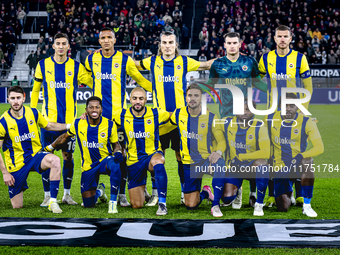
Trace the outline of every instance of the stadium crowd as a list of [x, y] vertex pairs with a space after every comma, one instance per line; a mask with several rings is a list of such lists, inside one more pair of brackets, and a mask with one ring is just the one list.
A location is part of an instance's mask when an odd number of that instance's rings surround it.
[[335, 1], [287, 1], [289, 0], [259, 1], [252, 0], [244, 1], [226, 1], [206, 0], [205, 4], [206, 11], [200, 22], [201, 31], [198, 37], [201, 47], [197, 55], [198, 59], [202, 61], [225, 55], [225, 50], [223, 47], [224, 39], [224, 35], [229, 32], [238, 32], [241, 36], [242, 40], [241, 53], [252, 56], [259, 61], [262, 55], [274, 49], [275, 49], [274, 34], [275, 27], [282, 24], [290, 27], [292, 32], [293, 39], [290, 47], [306, 55], [309, 63], [331, 64], [340, 63], [340, 42], [339, 9], [333, 8]]
[[12, 2], [8, 1], [2, 1], [1, 5], [0, 16], [0, 57], [1, 77], [4, 77], [6, 74], [6, 70], [12, 66], [14, 55], [16, 49], [16, 45], [21, 38], [21, 36], [28, 11], [28, 5], [27, 1]]
[[[60, 1], [55, 1], [49, 0], [46, 7], [48, 15], [47, 31], [49, 36], [45, 41], [45, 45], [41, 45], [40, 49], [45, 49], [45, 54], [50, 55], [54, 53], [49, 51], [52, 41], [53, 36], [58, 32], [66, 33], [70, 39], [72, 56], [75, 56], [80, 47], [85, 45], [92, 46], [99, 46], [98, 39], [100, 30], [105, 27], [109, 27], [114, 30], [116, 37], [116, 45], [134, 46], [136, 51], [142, 50], [142, 57], [149, 49], [153, 55], [157, 55], [159, 35], [164, 31], [173, 31], [180, 40], [184, 48], [188, 48], [189, 38], [189, 29], [182, 23], [182, 19], [184, 6], [178, 1], [171, 0], [157, 1], [139, 0], [118, 2], [120, 1], [111, 2], [110, 0], [93, 2], [89, 3], [72, 0]], [[46, 30], [42, 27], [44, 34]]]

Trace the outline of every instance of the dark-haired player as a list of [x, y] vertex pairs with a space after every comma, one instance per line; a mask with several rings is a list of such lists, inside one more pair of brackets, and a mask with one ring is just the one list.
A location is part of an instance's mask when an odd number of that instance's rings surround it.
[[[116, 40], [114, 31], [109, 28], [103, 28], [99, 35], [99, 42], [102, 50], [89, 55], [86, 59], [85, 64], [87, 71], [91, 72], [93, 82], [90, 86], [93, 90], [93, 95], [102, 99], [103, 109], [103, 116], [111, 120], [113, 116], [113, 112], [123, 108], [126, 109], [126, 76], [128, 75], [132, 77], [140, 86], [149, 91], [151, 91], [152, 87], [150, 82], [142, 76], [142, 74], [138, 71], [132, 58], [119, 51], [115, 50], [114, 47]], [[125, 187], [126, 181], [123, 180], [126, 176], [124, 161], [121, 167], [122, 173], [122, 180], [119, 198], [121, 206], [128, 206], [130, 205], [127, 200], [125, 194]], [[121, 131], [119, 131], [119, 137], [122, 137]]]
[[[286, 104], [286, 115], [282, 115], [281, 110], [271, 114], [265, 119], [269, 132], [269, 137], [274, 148], [272, 158], [273, 162], [273, 166], [282, 169], [275, 174], [274, 183], [274, 195], [278, 211], [286, 212], [289, 208], [291, 204], [292, 185], [293, 185], [292, 179], [301, 179], [301, 185], [303, 201], [303, 213], [309, 217], [317, 217], [317, 213], [312, 208], [310, 203], [313, 196], [314, 180], [313, 157], [317, 156], [323, 153], [324, 149], [323, 143], [318, 129], [315, 120], [297, 112], [298, 108], [295, 104]], [[297, 95], [291, 93], [287, 93], [286, 98], [297, 99]], [[308, 138], [312, 141], [313, 147], [307, 150]]]
[[110, 181], [111, 195], [109, 205], [108, 213], [118, 213], [117, 206], [117, 198], [121, 176], [119, 163], [123, 161], [120, 143], [118, 143], [117, 128], [114, 122], [102, 116], [102, 102], [100, 98], [93, 96], [87, 99], [86, 106], [86, 111], [87, 115], [86, 119], [76, 119], [71, 126], [69, 131], [60, 136], [49, 146], [52, 150], [59, 147], [66, 142], [69, 137], [76, 136], [80, 150], [82, 162], [81, 191], [84, 207], [93, 207], [96, 203], [98, 198], [103, 202], [107, 202], [107, 197], [105, 193], [105, 185], [99, 182], [99, 174], [106, 174], [110, 176]]
[[23, 89], [19, 86], [13, 86], [8, 91], [8, 101], [11, 106], [9, 110], [4, 113], [0, 119], [0, 147], [3, 150], [7, 167], [4, 164], [2, 156], [0, 154], [0, 169], [3, 175], [4, 182], [9, 188], [9, 195], [13, 209], [23, 208], [23, 192], [28, 188], [27, 183], [27, 178], [30, 171], [33, 170], [41, 174], [49, 169], [49, 173], [51, 196], [48, 206], [49, 210], [56, 214], [62, 212], [57, 202], [57, 196], [59, 188], [61, 167], [59, 157], [42, 150], [39, 133], [39, 127], [52, 131], [60, 131], [68, 129], [70, 125], [50, 122], [38, 111], [29, 107], [23, 106], [25, 99], [25, 94]]
[[[232, 32], [226, 34], [225, 39], [226, 56], [215, 60], [210, 70], [210, 75], [207, 84], [213, 85], [218, 83], [223, 84], [233, 85], [240, 88], [246, 98], [247, 96], [247, 89], [253, 86], [265, 92], [267, 91], [267, 84], [261, 81], [260, 74], [256, 60], [252, 57], [241, 55], [239, 49], [241, 46], [240, 37], [238, 33]], [[233, 97], [230, 90], [221, 88], [220, 91], [220, 95], [222, 103], [219, 108], [220, 117], [223, 118], [229, 116], [233, 116]], [[249, 205], [254, 206], [256, 199], [256, 183], [251, 180], [250, 185], [251, 193], [250, 191]], [[236, 209], [240, 209], [242, 205], [242, 191], [240, 188], [237, 199], [233, 202], [232, 207]]]
[[[68, 35], [61, 33], [57, 33], [54, 38], [53, 48], [55, 51], [55, 55], [40, 61], [36, 67], [34, 84], [32, 92], [31, 103], [31, 108], [36, 108], [38, 103], [39, 93], [41, 86], [42, 88], [43, 100], [42, 113], [49, 121], [54, 122], [71, 124], [75, 119], [77, 112], [77, 104], [76, 97], [79, 84], [85, 84], [89, 86], [93, 83], [91, 76], [88, 74], [83, 65], [67, 57], [68, 51], [70, 47]], [[70, 138], [61, 149], [64, 161], [63, 166], [64, 195], [62, 201], [65, 203], [73, 205], [77, 204], [70, 195], [70, 191], [74, 169], [73, 155], [75, 147], [75, 138]], [[64, 132], [57, 132], [41, 129], [42, 146], [45, 147], [51, 143]], [[49, 182], [49, 171], [45, 171], [42, 175], [43, 184], [45, 193], [45, 198], [41, 206], [44, 207], [48, 206], [50, 197]]]

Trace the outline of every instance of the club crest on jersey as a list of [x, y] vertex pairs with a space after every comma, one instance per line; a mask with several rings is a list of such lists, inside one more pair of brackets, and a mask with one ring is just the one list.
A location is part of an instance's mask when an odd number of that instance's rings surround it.
[[201, 123], [200, 127], [203, 129], [207, 126], [206, 125], [205, 123]]
[[117, 63], [115, 63], [114, 67], [117, 68], [119, 68], [119, 64]]
[[249, 140], [252, 140], [253, 139], [253, 135], [251, 134], [249, 134], [248, 137]]
[[295, 135], [299, 134], [299, 129], [294, 129], [293, 133], [294, 131], [294, 134], [297, 134]]
[[289, 68], [294, 68], [294, 64], [292, 63], [290, 63], [289, 66]]
[[243, 65], [242, 69], [243, 71], [247, 71], [248, 69], [249, 68], [245, 65]]
[[99, 135], [103, 138], [105, 138], [106, 135], [105, 132], [103, 132]]
[[181, 66], [179, 65], [176, 66], [177, 70], [181, 70]]
[[34, 121], [32, 120], [30, 120], [29, 123], [31, 125], [33, 125]]
[[72, 74], [72, 71], [68, 71], [67, 74], [68, 76], [72, 76], [73, 72]]
[[147, 122], [148, 125], [152, 124], [152, 120], [150, 119], [148, 119]]

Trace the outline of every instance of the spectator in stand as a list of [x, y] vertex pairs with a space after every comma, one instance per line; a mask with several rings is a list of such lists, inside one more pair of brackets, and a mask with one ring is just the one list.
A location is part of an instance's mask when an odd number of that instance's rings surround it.
[[209, 32], [208, 32], [206, 27], [203, 27], [201, 32], [199, 34], [199, 39], [201, 43], [202, 46], [203, 43], [206, 38], [209, 39]]
[[321, 58], [322, 60], [322, 64], [327, 64], [327, 55], [326, 51], [323, 51], [322, 54]]
[[20, 5], [18, 8], [17, 14], [16, 16], [19, 21], [21, 26], [23, 27], [24, 25], [24, 19], [26, 16], [26, 14], [24, 10], [23, 11]]
[[318, 28], [316, 28], [315, 31], [314, 31], [312, 36], [315, 37], [316, 36], [320, 41], [322, 37], [322, 35]]
[[336, 64], [337, 58], [336, 60], [336, 55], [333, 50], [330, 50], [330, 53], [328, 54], [327, 63], [330, 64]]
[[336, 53], [336, 63], [340, 63], [340, 45], [339, 45], [337, 50]]
[[189, 45], [190, 34], [189, 30], [184, 23], [182, 26], [182, 41], [183, 47], [181, 48], [187, 49]]
[[222, 46], [219, 46], [219, 48], [217, 52], [217, 56], [218, 55], [221, 57], [225, 56], [225, 51], [224, 51]]
[[35, 51], [31, 51], [31, 54], [27, 57], [26, 62], [26, 64], [28, 64], [30, 70], [29, 73], [30, 74], [32, 73], [32, 69], [34, 74], [34, 71], [38, 62], [37, 59], [38, 61], [37, 56], [38, 55], [33, 52]]

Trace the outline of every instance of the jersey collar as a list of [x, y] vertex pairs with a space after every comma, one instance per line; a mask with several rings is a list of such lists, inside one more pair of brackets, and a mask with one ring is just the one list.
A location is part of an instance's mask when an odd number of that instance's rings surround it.
[[175, 56], [173, 59], [169, 60], [164, 59], [163, 56], [164, 55], [161, 55], [161, 59], [166, 62], [170, 62], [174, 60], [175, 59], [176, 59], [177, 56], [175, 54]]
[[102, 118], [104, 117], [100, 116], [100, 122], [96, 125], [91, 125], [89, 122], [88, 117], [87, 115], [86, 120], [87, 122], [89, 127], [95, 127], [99, 126], [102, 122]]
[[22, 119], [25, 115], [25, 113], [26, 109], [24, 105], [23, 107], [23, 115], [21, 117], [17, 118], [12, 115], [10, 111], [11, 109], [11, 107], [8, 111], [8, 113], [10, 116], [11, 117], [14, 119]]
[[65, 64], [67, 61], [68, 63], [69, 57], [67, 57], [66, 61], [62, 63], [60, 63], [56, 62], [53, 56], [51, 56], [52, 61], [56, 64]]
[[146, 105], [145, 107], [145, 111], [143, 115], [141, 116], [135, 116], [132, 111], [132, 107], [129, 108], [130, 112], [134, 118], [143, 118], [147, 112], [147, 108], [148, 109]]
[[[290, 51], [284, 56], [282, 57], [286, 57], [290, 55], [292, 51], [292, 49], [290, 49]], [[280, 57], [282, 56], [278, 55], [276, 48], [275, 50], [275, 54], [279, 57]]]
[[100, 51], [100, 53], [102, 57], [107, 59], [110, 58], [114, 57], [117, 53], [117, 50], [115, 50], [114, 54], [109, 57], [104, 56], [102, 53], [102, 51]]
[[199, 117], [200, 116], [202, 112], [201, 112], [197, 115], [191, 115], [189, 111], [189, 107], [187, 106], [186, 105], [186, 110], [189, 116], [195, 118]]

